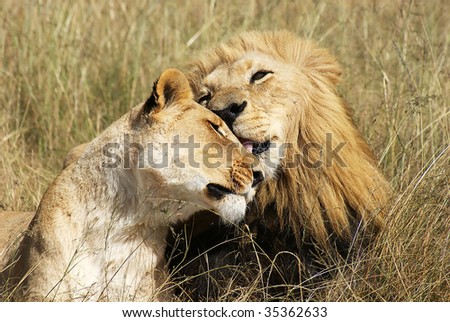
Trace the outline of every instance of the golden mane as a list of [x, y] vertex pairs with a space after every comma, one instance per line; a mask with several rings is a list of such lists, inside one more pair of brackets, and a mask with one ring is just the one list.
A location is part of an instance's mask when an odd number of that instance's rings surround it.
[[[302, 95], [303, 108], [300, 117], [300, 124], [288, 124], [292, 142], [297, 142], [296, 146], [289, 148], [276, 177], [266, 182], [257, 194], [256, 204], [246, 217], [250, 221], [259, 217], [269, 229], [283, 231], [287, 228], [291, 229], [299, 244], [306, 235], [327, 249], [331, 244], [330, 235], [349, 241], [353, 237], [351, 225], [363, 226], [367, 232], [376, 232], [381, 228], [391, 190], [388, 183], [378, 168], [376, 159], [352, 120], [351, 112], [336, 91], [336, 84], [340, 81], [341, 69], [334, 57], [325, 50], [317, 47], [312, 41], [300, 39], [294, 34], [286, 31], [264, 32], [245, 32], [204, 52], [192, 63], [188, 77], [194, 92], [198, 94], [203, 79], [219, 65], [232, 63], [247, 53], [256, 52], [265, 54], [277, 61], [289, 64], [300, 71], [304, 76], [295, 86]], [[304, 155], [303, 146], [313, 143], [326, 148], [333, 148], [342, 142], [345, 146], [339, 152], [339, 156], [343, 163], [327, 162], [318, 167], [309, 166], [304, 158], [308, 157], [316, 160], [321, 158], [320, 151], [313, 149], [308, 156]], [[294, 167], [287, 166], [293, 160], [298, 165]]]

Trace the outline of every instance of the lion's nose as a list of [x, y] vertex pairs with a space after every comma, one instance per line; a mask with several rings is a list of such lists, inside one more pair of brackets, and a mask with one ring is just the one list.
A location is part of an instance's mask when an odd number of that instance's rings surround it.
[[247, 105], [247, 104], [246, 100], [241, 103], [232, 103], [225, 108], [221, 110], [214, 110], [213, 112], [217, 114], [218, 116], [224, 120], [227, 125], [231, 128], [233, 123], [239, 115], [241, 113], [242, 113]]
[[262, 172], [263, 171], [253, 171], [253, 180], [252, 187], [254, 187], [262, 181], [264, 180], [264, 176]]

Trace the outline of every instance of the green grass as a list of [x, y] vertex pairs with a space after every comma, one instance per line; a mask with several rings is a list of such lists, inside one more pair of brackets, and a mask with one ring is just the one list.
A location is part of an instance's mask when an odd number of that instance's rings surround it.
[[47, 186], [60, 171], [64, 156], [70, 148], [91, 139], [129, 108], [149, 95], [153, 81], [162, 70], [168, 67], [183, 67], [195, 52], [242, 30], [255, 29], [287, 29], [314, 40], [331, 51], [343, 65], [344, 81], [339, 90], [355, 112], [355, 121], [379, 157], [381, 166], [397, 194], [386, 228], [374, 250], [362, 261], [343, 268], [329, 284], [316, 292], [315, 300], [341, 300], [450, 301], [450, 256], [449, 252], [450, 212], [450, 150], [450, 108], [449, 104], [450, 74], [450, 3], [446, 1], [345, 1], [326, 2], [306, 1], [142, 1], [92, 1], [57, 2], [4, 0], [0, 8], [0, 55], [1, 59], [0, 100], [0, 209], [34, 211]]

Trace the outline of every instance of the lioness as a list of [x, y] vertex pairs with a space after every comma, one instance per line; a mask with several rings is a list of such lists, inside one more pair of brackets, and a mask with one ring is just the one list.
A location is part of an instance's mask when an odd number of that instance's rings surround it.
[[[267, 177], [250, 206], [245, 219], [250, 237], [218, 223], [216, 217], [203, 214], [192, 218], [194, 228], [179, 226], [176, 235], [187, 238], [189, 242], [174, 243], [174, 248], [167, 251], [174, 277], [186, 282], [182, 283], [183, 293], [191, 299], [216, 299], [230, 290], [246, 289], [233, 286], [254, 286], [257, 282], [264, 298], [269, 292], [277, 296], [294, 295], [299, 300], [298, 291], [304, 295], [304, 290], [333, 271], [333, 266], [352, 259], [360, 253], [382, 227], [391, 193], [389, 184], [378, 167], [376, 158], [353, 121], [351, 109], [347, 107], [336, 88], [341, 78], [341, 69], [335, 58], [326, 50], [287, 31], [243, 32], [205, 51], [194, 59], [189, 69], [188, 78], [194, 93], [195, 100], [222, 117], [247, 149], [258, 158]], [[182, 248], [188, 244], [188, 255]]]
[[[169, 69], [155, 83], [152, 95], [143, 103], [133, 108], [89, 144], [80, 158], [64, 170], [46, 192], [23, 240], [18, 252], [19, 260], [5, 273], [8, 284], [22, 280], [20, 300], [43, 301], [142, 301], [163, 299], [165, 237], [171, 224], [186, 219], [201, 208], [218, 214], [226, 222], [237, 222], [244, 217], [246, 205], [254, 195], [254, 186], [262, 179], [261, 172], [252, 173], [252, 158], [219, 117], [193, 101], [193, 97], [186, 77], [179, 70]], [[214, 153], [214, 166], [208, 166], [204, 159], [207, 149], [211, 148], [211, 142], [217, 148], [230, 153]], [[195, 144], [194, 148], [186, 146], [187, 142]]]

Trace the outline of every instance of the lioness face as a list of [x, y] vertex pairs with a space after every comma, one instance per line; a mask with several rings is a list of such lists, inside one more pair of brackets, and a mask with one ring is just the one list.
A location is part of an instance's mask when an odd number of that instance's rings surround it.
[[[298, 124], [297, 120], [301, 114], [297, 108], [300, 104], [298, 94], [300, 89], [290, 90], [292, 84], [298, 83], [298, 72], [287, 64], [257, 52], [244, 55], [234, 62], [219, 65], [202, 79], [194, 95], [196, 101], [214, 112], [224, 120], [246, 149], [258, 158], [265, 173], [268, 177], [273, 177], [280, 162], [284, 156], [287, 143], [296, 144], [296, 142], [290, 142], [298, 131], [292, 124]], [[295, 92], [297, 96], [286, 94]]]
[[153, 100], [156, 104], [145, 118], [145, 124], [140, 123], [140, 142], [151, 142], [151, 153], [144, 156], [150, 166], [138, 169], [140, 185], [145, 187], [146, 182], [157, 177], [160, 182], [160, 189], [159, 194], [178, 200], [185, 201], [190, 205], [215, 212], [226, 221], [236, 222], [243, 219], [247, 204], [253, 197], [255, 193], [254, 188], [263, 177], [261, 171], [252, 171], [254, 158], [242, 145], [220, 117], [193, 101], [193, 97], [186, 78], [179, 72], [166, 75], [167, 71], [161, 77], [156, 86]]

